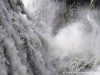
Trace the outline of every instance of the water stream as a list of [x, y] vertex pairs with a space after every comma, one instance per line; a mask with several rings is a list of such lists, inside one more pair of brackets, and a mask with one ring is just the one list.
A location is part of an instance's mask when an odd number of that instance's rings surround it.
[[100, 24], [100, 14], [100, 10], [99, 9], [95, 9], [91, 6], [94, 4], [94, 0], [91, 0], [90, 6], [82, 6], [69, 5], [67, 6], [66, 0], [22, 0], [22, 2], [24, 5], [24, 9], [25, 13], [24, 14], [20, 11], [22, 11], [22, 6], [20, 7], [17, 2], [21, 0], [4, 0], [5, 1], [0, 1], [0, 75], [100, 75]]

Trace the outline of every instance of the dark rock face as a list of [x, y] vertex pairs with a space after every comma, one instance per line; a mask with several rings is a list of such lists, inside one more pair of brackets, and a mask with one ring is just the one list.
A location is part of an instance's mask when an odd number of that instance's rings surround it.
[[[64, 24], [63, 23], [67, 22], [72, 19], [74, 18], [74, 20], [77, 15], [77, 11], [81, 9], [82, 8], [83, 8], [97, 9], [97, 11], [100, 7], [100, 0], [92, 0], [94, 1], [90, 0], [54, 0], [57, 2], [61, 3], [61, 10], [59, 11], [60, 13], [58, 14], [54, 21], [55, 23], [56, 21], [53, 32], [55, 36], [56, 34], [59, 29], [60, 28], [64, 27]], [[61, 12], [60, 11], [63, 11]]]

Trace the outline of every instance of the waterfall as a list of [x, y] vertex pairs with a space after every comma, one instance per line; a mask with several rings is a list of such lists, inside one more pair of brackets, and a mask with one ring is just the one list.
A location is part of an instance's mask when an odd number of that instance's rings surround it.
[[80, 0], [50, 0], [3, 0], [1, 1], [0, 2], [0, 75], [99, 75], [100, 73], [100, 50], [99, 52], [100, 46], [99, 47], [100, 41], [100, 28], [99, 24], [100, 24], [99, 20], [100, 18], [99, 14], [100, 10], [98, 9], [99, 7], [99, 0], [84, 1]]

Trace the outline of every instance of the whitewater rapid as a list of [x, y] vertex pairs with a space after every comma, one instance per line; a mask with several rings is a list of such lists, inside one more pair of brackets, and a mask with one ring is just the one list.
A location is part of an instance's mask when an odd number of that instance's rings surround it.
[[[100, 67], [99, 68], [100, 58], [99, 60], [100, 54], [99, 48], [100, 50], [100, 28], [99, 23], [100, 25], [98, 18], [99, 20], [98, 12], [100, 11], [95, 10], [91, 10], [88, 8], [83, 9], [85, 10], [80, 9], [77, 13], [79, 13], [75, 20], [73, 22], [73, 20], [69, 22], [62, 23], [61, 25], [65, 26], [60, 28], [59, 28], [56, 34], [57, 35], [53, 35], [53, 28], [55, 24], [55, 21], [53, 20], [57, 19], [56, 16], [60, 13], [65, 11], [58, 11], [61, 10], [64, 6], [58, 2], [56, 2], [49, 0], [30, 0], [28, 1], [22, 0], [24, 4], [25, 8], [25, 9], [31, 16], [34, 20], [32, 21], [36, 22], [37, 25], [40, 24], [40, 29], [36, 29], [45, 40], [46, 40], [48, 47], [45, 53], [48, 56], [43, 55], [46, 60], [43, 62], [48, 62], [46, 63], [50, 66], [49, 67], [50, 72], [57, 72], [52, 74], [62, 75], [63, 73], [60, 74], [59, 72], [81, 72], [81, 69], [84, 73], [84, 75], [99, 75]], [[90, 67], [85, 67], [88, 65]], [[55, 67], [52, 65], [55, 64]], [[85, 73], [85, 72], [89, 72], [90, 73]], [[33, 26], [32, 26], [33, 28], [35, 27]], [[81, 73], [77, 74], [78, 75]]]

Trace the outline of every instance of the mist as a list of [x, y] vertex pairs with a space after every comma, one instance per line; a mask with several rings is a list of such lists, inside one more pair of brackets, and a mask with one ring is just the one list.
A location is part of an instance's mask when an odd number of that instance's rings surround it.
[[[50, 65], [48, 66], [53, 67], [54, 70], [51, 71], [56, 72], [57, 72], [58, 75], [60, 75], [59, 72], [63, 68], [69, 68], [69, 71], [65, 70], [63, 71], [66, 72], [79, 72], [83, 69], [84, 75], [92, 75], [92, 71], [93, 72], [96, 71], [99, 73], [93, 74], [94, 75], [98, 75], [100, 74], [98, 69], [98, 65], [100, 61], [99, 56], [100, 58], [100, 45], [100, 25], [99, 20], [98, 20], [100, 16], [99, 15], [99, 10], [92, 10], [88, 7], [84, 7], [77, 10], [77, 17], [76, 15], [74, 20], [71, 19], [66, 22], [56, 23], [60, 20], [65, 20], [64, 19], [63, 17], [59, 17], [62, 19], [60, 19], [56, 16], [60, 15], [58, 14], [62, 14], [66, 11], [62, 10], [64, 9], [64, 5], [63, 2], [61, 3], [48, 0], [34, 0], [26, 1], [22, 0], [24, 4], [26, 10], [31, 13], [32, 18], [34, 18], [36, 23], [36, 26], [39, 27], [38, 22], [41, 26], [42, 25], [39, 29], [39, 31], [38, 31], [46, 41], [48, 46], [48, 48], [45, 53], [47, 55], [46, 60], [47, 58], [46, 62], [48, 62], [52, 64], [55, 64], [56, 62], [52, 62], [57, 60], [56, 68]], [[81, 62], [84, 62], [84, 65], [80, 66], [82, 67], [76, 66], [81, 64]], [[52, 34], [54, 34], [53, 31], [55, 30], [57, 31], [55, 35]], [[91, 74], [85, 74], [85, 72], [91, 72]], [[85, 67], [85, 65], [90, 65], [89, 68]], [[53, 27], [57, 26], [56, 27], [57, 27], [59, 23], [60, 27], [56, 28]], [[73, 63], [76, 68], [73, 68]], [[58, 19], [58, 21], [54, 20], [57, 19]], [[67, 59], [68, 59], [69, 57], [69, 60], [64, 60]], [[56, 59], [60, 59], [58, 60]], [[97, 70], [94, 70], [95, 69]]]

